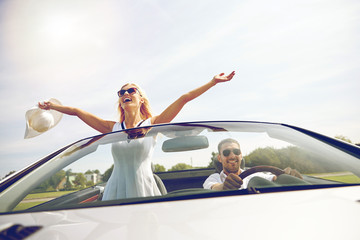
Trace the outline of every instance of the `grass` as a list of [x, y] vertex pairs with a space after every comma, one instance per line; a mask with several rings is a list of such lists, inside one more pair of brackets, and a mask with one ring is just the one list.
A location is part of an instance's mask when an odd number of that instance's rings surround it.
[[29, 194], [26, 196], [24, 200], [34, 199], [43, 198], [54, 198], [59, 197], [66, 194], [73, 192], [74, 191], [58, 191], [56, 192], [47, 192], [41, 193]]
[[324, 177], [321, 178], [328, 180], [336, 181], [344, 183], [360, 183], [360, 178], [354, 175], [345, 175], [343, 176], [338, 176]]
[[309, 174], [307, 175], [311, 176], [327, 180], [335, 181], [343, 183], [348, 183], [350, 184], [355, 183], [360, 183], [360, 178], [352, 173], [350, 172], [337, 172], [333, 173], [327, 173], [313, 174]]
[[[14, 209], [14, 211], [18, 211], [23, 210], [36, 206], [45, 202], [49, 201], [50, 200], [45, 200], [46, 198], [51, 199], [59, 197], [63, 195], [69, 194], [70, 193], [74, 191], [59, 191], [57, 192], [47, 192], [41, 193], [29, 194], [25, 197], [23, 201], [18, 204]], [[26, 200], [35, 200], [30, 202], [29, 202]], [[39, 201], [34, 201], [37, 199], [39, 199]]]
[[14, 211], [18, 211], [28, 209], [32, 207], [36, 206], [42, 203], [47, 202], [45, 201], [40, 201], [38, 202], [21, 202], [12, 210]]

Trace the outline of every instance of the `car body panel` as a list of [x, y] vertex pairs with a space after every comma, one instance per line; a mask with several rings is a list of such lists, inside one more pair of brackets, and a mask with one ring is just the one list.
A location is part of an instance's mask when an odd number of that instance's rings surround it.
[[22, 213], [9, 215], [0, 217], [0, 224], [13, 223], [19, 223], [30, 226], [35, 225], [44, 226], [41, 230], [28, 239], [170, 239], [214, 239], [225, 238], [236, 239], [240, 238], [253, 239], [275, 238], [280, 239], [344, 239], [359, 239], [358, 217], [360, 213], [360, 186], [315, 190], [311, 190], [271, 193], [262, 194], [260, 199], [257, 195], [235, 196], [164, 202], [82, 209], [47, 212], [37, 212], [29, 214]]
[[[169, 239], [217, 239], [221, 238], [278, 239], [343, 239], [360, 239], [360, 230], [357, 226], [360, 213], [360, 147], [304, 129], [284, 124], [257, 122], [231, 121], [206, 121], [155, 125], [131, 129], [86, 138], [69, 145], [39, 160], [0, 182], [0, 231], [17, 224], [25, 227], [32, 226], [40, 228], [27, 239]], [[215, 191], [202, 189], [202, 183], [211, 174], [222, 170], [215, 167], [194, 167], [190, 169], [168, 171], [155, 173], [168, 191], [161, 196], [121, 199], [102, 201], [101, 197], [106, 183], [102, 183], [61, 196], [24, 210], [12, 210], [30, 193], [45, 180], [57, 173], [99, 152], [94, 158], [98, 164], [105, 161], [104, 152], [110, 152], [104, 147], [120, 141], [129, 142], [144, 137], [157, 137], [157, 144], [153, 158], [157, 161], [169, 162], [200, 161], [214, 163], [218, 140], [230, 137], [240, 139], [242, 149], [247, 156], [242, 159], [244, 166], [267, 164], [267, 160], [254, 163], [256, 158], [251, 159], [251, 154], [260, 149], [260, 153], [269, 154], [265, 150], [292, 150], [284, 155], [285, 164], [289, 164], [309, 171], [303, 174], [303, 178], [309, 185], [294, 186], [288, 185], [267, 188], [259, 187], [228, 191]], [[352, 182], [322, 177], [323, 172], [328, 175], [345, 174]]]

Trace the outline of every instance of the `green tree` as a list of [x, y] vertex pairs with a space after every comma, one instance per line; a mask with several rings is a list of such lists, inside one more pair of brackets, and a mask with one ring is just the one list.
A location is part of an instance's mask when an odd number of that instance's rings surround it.
[[173, 166], [173, 167], [168, 170], [170, 171], [177, 171], [181, 170], [192, 169], [192, 166], [184, 163], [179, 163]]
[[74, 185], [79, 188], [85, 187], [87, 182], [87, 181], [83, 173], [77, 173], [74, 181]]
[[211, 161], [210, 161], [208, 166], [206, 167], [211, 168], [215, 168], [214, 162], [219, 160], [217, 160], [218, 153], [213, 152], [211, 153], [212, 157], [211, 155]]
[[70, 181], [70, 177], [72, 174], [72, 169], [68, 169], [66, 172], [66, 181], [64, 189], [67, 190], [71, 190], [73, 187], [72, 183]]
[[114, 167], [114, 165], [113, 165], [108, 169], [106, 170], [102, 177], [103, 182], [107, 182], [110, 177]]
[[5, 178], [11, 175], [17, 171], [11, 171], [7, 174], [6, 174], [4, 178]]
[[95, 184], [91, 181], [87, 181], [86, 183], [86, 187], [90, 187], [94, 185]]
[[350, 139], [342, 135], [336, 135], [335, 138], [342, 140], [349, 143], [352, 143]]
[[346, 170], [343, 165], [339, 162], [332, 162], [332, 164], [323, 164], [324, 161], [327, 161], [321, 155], [311, 154], [305, 151], [298, 147], [292, 146], [288, 146], [288, 147], [277, 149], [271, 147], [263, 148], [259, 148], [255, 150], [245, 157], [246, 161], [246, 166], [251, 167], [261, 165], [268, 165], [277, 167], [283, 169], [289, 167], [296, 169], [302, 173], [318, 173], [336, 171]]
[[260, 148], [256, 149], [247, 156], [245, 157], [246, 161], [246, 165], [247, 167], [251, 167], [261, 165], [269, 165], [277, 167], [281, 167], [281, 161], [278, 155], [278, 153], [274, 148], [270, 147], [265, 147], [267, 148]]
[[163, 165], [157, 164], [155, 164], [154, 167], [154, 172], [165, 172], [166, 170], [166, 169]]
[[50, 187], [49, 180], [47, 180], [43, 182], [31, 192], [34, 192], [32, 193], [39, 192], [46, 192], [49, 187]]
[[61, 170], [55, 174], [45, 181], [40, 184], [33, 192], [43, 192], [54, 191], [58, 189], [60, 183], [64, 178], [66, 174], [67, 173], [63, 170]]
[[55, 174], [55, 175], [50, 178], [50, 184], [53, 188], [54, 189], [58, 189], [60, 183], [64, 178], [66, 176], [66, 172], [64, 170], [60, 170], [60, 171]]

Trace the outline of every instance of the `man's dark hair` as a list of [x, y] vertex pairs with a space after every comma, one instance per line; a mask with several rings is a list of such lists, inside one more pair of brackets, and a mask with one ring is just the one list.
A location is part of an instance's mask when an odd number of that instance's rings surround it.
[[218, 144], [218, 152], [220, 153], [222, 145], [226, 143], [234, 143], [238, 145], [240, 149], [240, 145], [239, 142], [234, 139], [230, 138], [228, 138], [223, 140]]

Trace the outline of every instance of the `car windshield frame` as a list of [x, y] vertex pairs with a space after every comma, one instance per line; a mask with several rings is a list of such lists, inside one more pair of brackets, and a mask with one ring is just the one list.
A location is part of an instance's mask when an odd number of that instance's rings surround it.
[[[325, 159], [333, 164], [344, 165], [342, 158], [346, 157], [347, 161], [353, 163], [360, 160], [360, 148], [355, 146], [308, 130], [285, 124], [247, 121], [202, 121], [200, 122], [191, 122], [162, 124], [135, 128], [104, 134], [98, 135], [80, 140], [61, 149], [45, 157], [1, 181], [0, 186], [0, 205], [7, 205], [0, 210], [0, 214], [4, 214], [20, 212], [28, 212], [45, 211], [63, 209], [73, 209], [87, 207], [91, 207], [134, 204], [147, 202], [170, 201], [185, 199], [195, 199], [213, 197], [259, 193], [259, 189], [248, 189], [232, 191], [216, 191], [200, 189], [185, 189], [182, 191], [174, 191], [162, 196], [157, 196], [137, 198], [120, 199], [108, 201], [100, 201], [81, 204], [58, 206], [48, 208], [45, 202], [44, 207], [39, 206], [25, 210], [15, 211], [8, 210], [13, 208], [39, 184], [40, 179], [45, 179], [55, 174], [59, 169], [63, 169], [80, 159], [96, 151], [100, 145], [108, 145], [115, 142], [124, 141], [131, 142], [145, 137], [158, 138], [159, 134], [166, 140], [184, 137], [188, 137], [187, 142], [196, 136], [210, 134], [219, 134], [230, 135], [234, 133], [242, 133], [242, 132], [266, 135], [272, 139], [286, 142], [306, 149], [314, 154], [319, 154], [318, 151], [323, 151], [326, 155]], [[344, 183], [324, 180], [312, 185], [296, 186], [285, 186], [273, 188], [261, 189], [261, 193], [277, 191], [285, 191], [305, 189], [314, 189], [358, 185], [357, 183]], [[196, 139], [192, 144], [199, 144], [196, 147], [200, 149], [204, 143]], [[192, 170], [186, 170], [177, 172], [175, 170], [171, 173], [180, 175], [184, 172], [188, 173]], [[360, 177], [360, 167], [359, 169], [353, 174]], [[339, 158], [338, 162], [328, 160], [330, 158]], [[195, 151], [196, 148], [192, 149], [188, 148], [189, 151]], [[176, 149], [178, 143], [175, 143], [175, 153]], [[193, 173], [200, 170], [193, 169]], [[10, 204], [4, 204], [7, 202], [13, 202]], [[310, 179], [313, 176], [306, 176]], [[346, 166], [350, 169], [352, 166]], [[208, 169], [209, 174], [212, 171]], [[177, 151], [181, 151], [179, 147]]]

